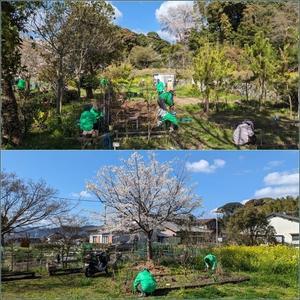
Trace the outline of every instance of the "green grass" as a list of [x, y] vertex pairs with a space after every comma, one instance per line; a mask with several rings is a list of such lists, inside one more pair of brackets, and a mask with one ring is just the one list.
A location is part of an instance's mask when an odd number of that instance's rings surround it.
[[[45, 277], [41, 279], [29, 280], [22, 280], [14, 282], [2, 283], [2, 292], [5, 300], [13, 300], [20, 299], [24, 300], [31, 299], [47, 300], [58, 299], [68, 300], [83, 299], [113, 299], [117, 298], [122, 299], [131, 299], [135, 298], [128, 290], [124, 292], [124, 277], [114, 279], [104, 276], [100, 276], [96, 278], [85, 278], [83, 274], [52, 277]], [[194, 289], [187, 289], [175, 290], [164, 296], [157, 297], [151, 296], [147, 299], [198, 299], [205, 298], [214, 299], [218, 298], [235, 299], [256, 299], [260, 298], [271, 299], [297, 299], [298, 295], [298, 288], [296, 278], [292, 278], [288, 275], [281, 275], [254, 273], [239, 273], [245, 275], [250, 276], [250, 281], [237, 284], [216, 285]]]

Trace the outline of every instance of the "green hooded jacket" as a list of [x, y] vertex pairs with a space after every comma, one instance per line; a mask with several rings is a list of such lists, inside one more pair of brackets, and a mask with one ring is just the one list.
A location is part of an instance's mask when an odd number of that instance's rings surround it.
[[204, 262], [207, 263], [205, 264], [213, 269], [211, 270], [215, 270], [217, 266], [217, 261], [216, 256], [213, 255], [213, 254], [209, 254], [204, 258]]
[[156, 89], [158, 93], [159, 94], [163, 93], [165, 88], [165, 86], [164, 82], [160, 81], [156, 84]]
[[20, 90], [25, 90], [26, 86], [26, 81], [23, 79], [19, 79], [17, 83], [17, 88]]
[[109, 86], [108, 85], [108, 79], [104, 78], [102, 78], [99, 80], [100, 86], [105, 87]]
[[164, 122], [166, 121], [170, 121], [173, 124], [178, 126], [178, 120], [176, 116], [170, 113], [168, 113], [164, 115], [161, 120]]
[[151, 272], [148, 271], [148, 270], [144, 270], [140, 272], [139, 272], [134, 281], [133, 286], [133, 290], [135, 293], [139, 284], [141, 288], [144, 293], [150, 293], [154, 292], [157, 286], [156, 280], [155, 279]]
[[163, 99], [166, 105], [170, 106], [174, 105], [173, 97], [173, 93], [169, 92], [163, 92], [163, 93], [159, 95], [159, 99]]
[[101, 112], [96, 111], [93, 107], [89, 111], [85, 111], [81, 114], [79, 124], [80, 122], [80, 126], [81, 130], [86, 131], [90, 131], [92, 130], [94, 125], [97, 121], [99, 118], [103, 117], [103, 113]]

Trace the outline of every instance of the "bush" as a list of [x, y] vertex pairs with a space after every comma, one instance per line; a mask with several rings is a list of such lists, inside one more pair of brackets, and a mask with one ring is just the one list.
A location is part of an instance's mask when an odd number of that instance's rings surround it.
[[77, 91], [75, 90], [66, 90], [64, 94], [64, 103], [69, 103], [73, 101], [78, 100], [79, 96]]
[[299, 262], [298, 249], [286, 246], [279, 245], [275, 246], [230, 246], [215, 248], [214, 252], [218, 258], [219, 262], [221, 262], [222, 266], [233, 271], [257, 271], [272, 274], [297, 274], [298, 266]]
[[81, 111], [82, 113], [82, 107], [77, 104], [71, 104], [63, 107], [61, 115], [54, 115], [49, 118], [47, 122], [47, 127], [49, 131], [53, 137], [73, 137], [78, 135], [80, 130], [78, 122], [79, 122]]
[[55, 103], [55, 94], [50, 92], [44, 93], [36, 92], [38, 93], [32, 93], [22, 100], [19, 104], [23, 119], [24, 129], [24, 134], [28, 133], [32, 126], [35, 121], [39, 126], [43, 124], [47, 120], [49, 110], [52, 104]]

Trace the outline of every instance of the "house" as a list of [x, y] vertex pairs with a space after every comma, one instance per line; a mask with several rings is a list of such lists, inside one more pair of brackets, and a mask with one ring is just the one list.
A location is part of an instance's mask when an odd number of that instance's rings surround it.
[[299, 218], [285, 214], [279, 213], [273, 213], [267, 216], [269, 223], [275, 230], [276, 234], [275, 236], [278, 242], [292, 245], [299, 246]]
[[[188, 240], [195, 243], [205, 240], [205, 236], [212, 234], [212, 231], [204, 228], [198, 225], [192, 225], [178, 224], [174, 222], [168, 222], [159, 230], [155, 230], [152, 236], [153, 242], [166, 243], [179, 243]], [[132, 244], [136, 242], [141, 242], [146, 241], [145, 235], [141, 232], [128, 233], [122, 232], [111, 232], [107, 230], [105, 226], [101, 226], [96, 230], [90, 232], [89, 242], [97, 244], [126, 244], [124, 243]]]

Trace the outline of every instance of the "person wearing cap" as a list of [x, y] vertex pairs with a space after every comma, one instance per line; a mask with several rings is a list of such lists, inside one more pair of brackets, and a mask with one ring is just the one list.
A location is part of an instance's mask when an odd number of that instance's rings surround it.
[[138, 273], [133, 283], [133, 291], [134, 293], [138, 291], [142, 293], [140, 294], [143, 296], [147, 296], [155, 291], [157, 284], [155, 279], [152, 273], [146, 268], [143, 269], [143, 270]]

